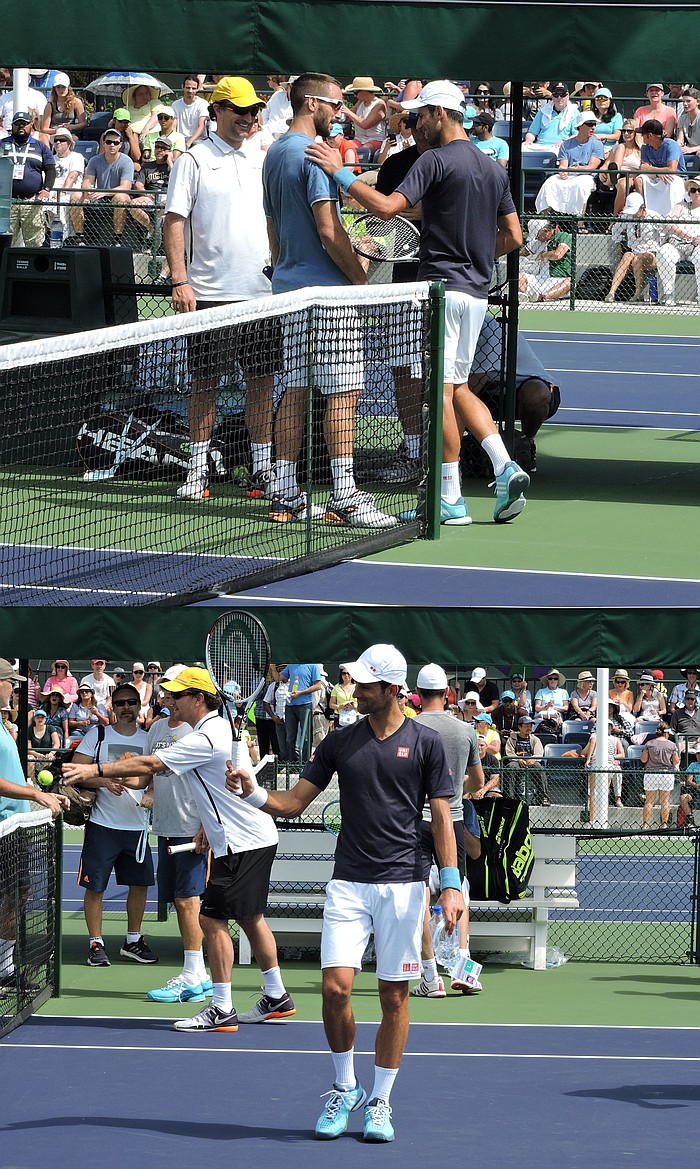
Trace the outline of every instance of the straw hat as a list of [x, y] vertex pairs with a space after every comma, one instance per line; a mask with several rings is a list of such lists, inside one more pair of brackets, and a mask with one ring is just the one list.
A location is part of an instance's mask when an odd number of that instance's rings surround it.
[[342, 91], [346, 93], [354, 93], [358, 91], [368, 91], [376, 93], [382, 93], [381, 88], [376, 86], [372, 77], [366, 76], [359, 76], [354, 78], [352, 82]]

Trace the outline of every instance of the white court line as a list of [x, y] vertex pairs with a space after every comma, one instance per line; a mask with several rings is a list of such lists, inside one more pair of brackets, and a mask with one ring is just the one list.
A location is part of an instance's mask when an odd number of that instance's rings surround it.
[[587, 369], [579, 369], [559, 367], [555, 367], [548, 365], [546, 370], [557, 373], [573, 373], [604, 376], [609, 379], [614, 376], [656, 377], [679, 378], [695, 378], [700, 377], [700, 373], [689, 373], [658, 371], [648, 370], [642, 371]]
[[[578, 345], [584, 344], [599, 345], [612, 345], [626, 347], [634, 346], [635, 348], [643, 346], [647, 347], [658, 348], [660, 339], [665, 346], [683, 349], [700, 347], [700, 339], [691, 338], [685, 343], [668, 340], [664, 337], [651, 340], [637, 339], [634, 335], [626, 340], [615, 340], [603, 338], [594, 339], [585, 334], [563, 336], [555, 333], [550, 333], [545, 336], [536, 337], [532, 336], [528, 337], [529, 343], [534, 344], [548, 344], [552, 343]], [[674, 335], [680, 338], [684, 335]]]
[[[419, 563], [394, 561], [390, 562], [362, 560], [355, 560], [350, 563], [373, 568], [386, 568], [394, 570], [398, 567], [429, 570], [444, 569], [450, 571], [476, 573], [494, 573], [514, 575], [529, 575], [563, 577], [580, 577], [587, 580], [592, 579], [630, 581], [646, 581], [668, 583], [698, 584], [697, 578], [658, 577], [595, 573], [587, 573], [556, 570], [544, 571], [537, 569], [506, 568], [470, 565], [447, 565], [436, 563]], [[396, 607], [405, 607], [405, 602], [396, 602]], [[586, 608], [586, 605], [572, 606], [572, 608]], [[357, 603], [351, 602], [351, 606]]]
[[[700, 413], [694, 412], [669, 411], [662, 409], [651, 411], [640, 410], [633, 405], [625, 409], [613, 408], [575, 407], [559, 407], [557, 414], [566, 413], [586, 413], [608, 415], [622, 415], [631, 414], [635, 416], [656, 418], [661, 417], [666, 421], [671, 418], [688, 418], [693, 419], [700, 418]], [[672, 429], [665, 425], [661, 428], [657, 427], [649, 427], [646, 429], [665, 430]]]

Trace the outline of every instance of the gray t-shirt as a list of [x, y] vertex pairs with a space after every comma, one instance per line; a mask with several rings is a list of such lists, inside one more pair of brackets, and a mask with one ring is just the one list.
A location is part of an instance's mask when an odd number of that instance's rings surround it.
[[134, 181], [134, 165], [132, 160], [124, 154], [119, 154], [114, 162], [108, 163], [103, 155], [95, 155], [88, 161], [85, 174], [95, 177], [95, 185], [98, 190], [109, 190], [114, 189], [124, 180]]
[[[201, 826], [201, 818], [187, 778], [176, 775], [171, 769], [154, 775], [153, 831], [160, 836], [194, 836]], [[170, 746], [192, 732], [192, 728], [187, 722], [171, 728], [168, 718], [161, 718], [153, 722], [147, 733], [145, 755], [152, 755], [160, 749]]]
[[[478, 765], [480, 761], [477, 738], [474, 728], [457, 719], [449, 711], [423, 712], [413, 721], [427, 725], [439, 733], [446, 751], [455, 787], [454, 795], [450, 800], [450, 808], [453, 821], [463, 821], [463, 782], [467, 767]], [[431, 822], [430, 804], [426, 803], [423, 810], [423, 820]]]
[[683, 132], [686, 144], [695, 147], [700, 146], [700, 111], [696, 115], [695, 121], [691, 122], [688, 114], [684, 112], [679, 115], [678, 122], [678, 126]]

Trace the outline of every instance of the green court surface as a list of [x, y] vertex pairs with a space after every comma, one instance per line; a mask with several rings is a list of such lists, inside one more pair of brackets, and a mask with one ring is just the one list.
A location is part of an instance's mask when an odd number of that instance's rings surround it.
[[562, 309], [532, 309], [521, 306], [519, 313], [519, 327], [525, 331], [580, 332], [667, 336], [700, 336], [700, 315], [689, 305], [687, 313], [672, 313], [660, 312], [655, 309], [647, 311], [636, 305], [631, 307], [625, 312], [600, 312], [584, 310], [567, 311]]

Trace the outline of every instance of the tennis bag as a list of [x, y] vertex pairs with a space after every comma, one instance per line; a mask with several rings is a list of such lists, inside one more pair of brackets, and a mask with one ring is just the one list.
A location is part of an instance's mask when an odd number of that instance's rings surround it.
[[[190, 442], [186, 426], [177, 416], [170, 413], [160, 414], [145, 410], [138, 413], [115, 412], [99, 414], [87, 419], [81, 424], [76, 441], [77, 451], [87, 471], [103, 471], [114, 467], [114, 477], [121, 479], [185, 479], [188, 470], [190, 457]], [[227, 478], [226, 461], [222, 442], [216, 437], [210, 446], [209, 463], [210, 478], [214, 480]]]
[[[67, 785], [62, 782], [62, 765], [72, 760], [75, 751], [79, 749], [80, 742], [75, 747], [59, 752], [56, 758], [46, 764], [46, 770], [50, 771], [54, 777], [53, 783], [48, 788], [42, 789], [50, 793], [66, 797], [69, 801], [69, 808], [63, 811], [63, 819], [66, 824], [75, 827], [83, 827], [89, 818], [97, 794], [95, 789], [83, 788], [73, 785]], [[98, 740], [95, 761], [99, 762], [103, 742], [105, 735], [105, 727], [100, 724], [97, 729]]]
[[497, 796], [474, 800], [473, 804], [481, 829], [481, 856], [475, 860], [467, 858], [467, 872], [470, 888], [470, 897], [476, 900], [497, 900], [506, 904], [525, 896], [535, 859], [530, 832], [528, 806], [521, 801], [511, 797]]

